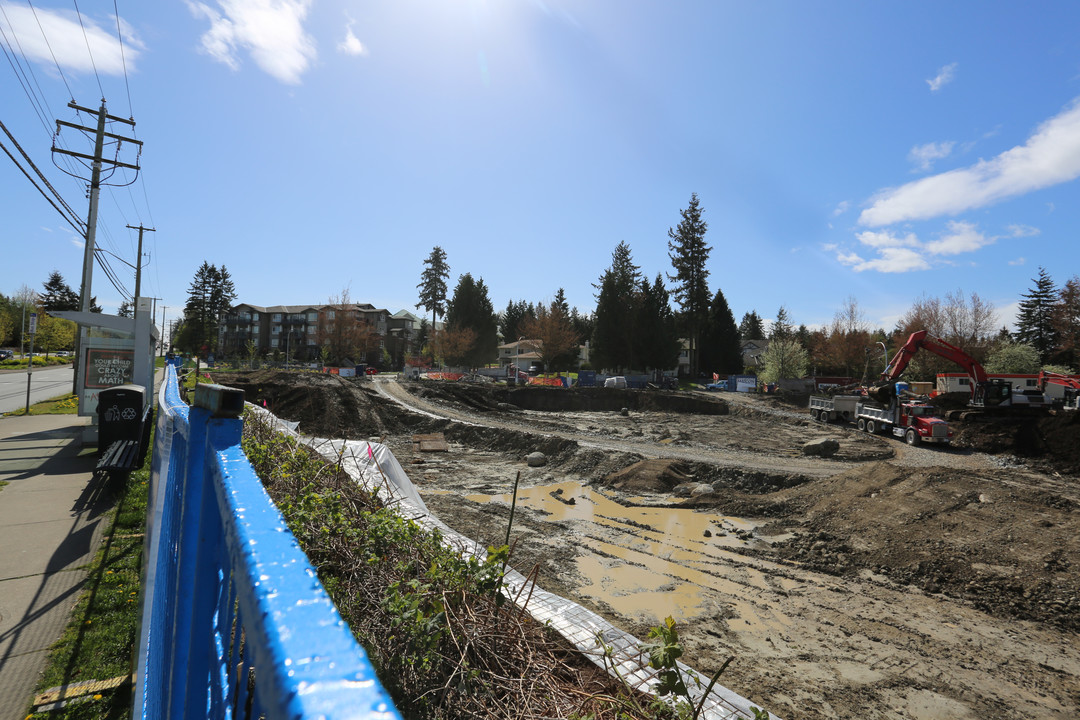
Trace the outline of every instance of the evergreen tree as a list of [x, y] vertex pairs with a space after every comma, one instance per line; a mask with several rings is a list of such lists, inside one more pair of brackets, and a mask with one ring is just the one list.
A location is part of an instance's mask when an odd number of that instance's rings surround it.
[[117, 314], [120, 317], [130, 318], [134, 316], [132, 302], [126, 299], [121, 302]]
[[1039, 278], [1033, 280], [1035, 286], [1027, 293], [1023, 294], [1017, 319], [1017, 331], [1015, 337], [1017, 342], [1031, 345], [1039, 353], [1040, 361], [1046, 364], [1057, 347], [1057, 332], [1054, 322], [1055, 305], [1058, 299], [1056, 288], [1051, 278], [1044, 268], [1039, 267]]
[[185, 305], [183, 324], [176, 345], [191, 353], [213, 352], [217, 343], [220, 320], [236, 298], [235, 288], [230, 275], [224, 265], [220, 269], [203, 260], [189, 288], [189, 297]]
[[680, 211], [682, 218], [676, 229], [669, 228], [668, 254], [676, 274], [667, 277], [676, 282], [672, 289], [672, 295], [681, 308], [681, 317], [690, 342], [690, 363], [692, 375], [696, 376], [698, 368], [697, 350], [702, 330], [707, 322], [710, 298], [707, 281], [709, 273], [706, 266], [711, 249], [705, 242], [707, 223], [702, 219], [698, 196], [693, 192], [688, 208]]
[[793, 333], [788, 313], [783, 304], [779, 309], [776, 318], [772, 324], [769, 332], [768, 339], [772, 341], [780, 339], [788, 339], [792, 337]]
[[757, 339], [764, 339], [765, 335], [762, 320], [754, 309], [749, 312], [745, 313], [739, 325], [739, 333], [742, 342]]
[[80, 307], [80, 298], [65, 281], [60, 272], [54, 270], [43, 285], [44, 291], [41, 295], [41, 307], [45, 312], [62, 311], [78, 311]]
[[447, 305], [446, 316], [447, 330], [460, 335], [465, 331], [470, 331], [476, 335], [469, 346], [446, 357], [448, 362], [473, 368], [483, 366], [497, 358], [497, 342], [498, 332], [497, 319], [483, 279], [474, 280], [468, 272], [460, 277], [453, 296]]
[[633, 324], [639, 299], [637, 295], [641, 276], [639, 268], [633, 263], [630, 247], [624, 242], [620, 242], [613, 251], [611, 267], [606, 270], [595, 287], [598, 291], [592, 339], [592, 355], [594, 368], [618, 370], [635, 366], [634, 343], [635, 328]]
[[722, 291], [718, 289], [710, 306], [709, 320], [703, 335], [701, 351], [701, 370], [707, 373], [732, 374], [741, 372], [743, 368], [740, 335], [731, 310]]
[[566, 299], [564, 289], [560, 287], [555, 294], [554, 304], [557, 305], [562, 312], [565, 318], [569, 318], [570, 314], [570, 308]]
[[665, 371], [677, 368], [681, 347], [674, 314], [670, 305], [670, 296], [663, 283], [662, 277], [659, 273], [652, 285], [646, 278], [642, 281], [636, 321], [634, 322], [636, 345], [635, 355], [642, 368]]
[[438, 316], [446, 312], [447, 283], [450, 271], [447, 261], [447, 254], [441, 247], [436, 245], [424, 263], [425, 267], [421, 275], [421, 282], [416, 286], [420, 290], [419, 303], [415, 306], [432, 312], [432, 328], [436, 327]]
[[499, 316], [499, 330], [504, 343], [515, 342], [522, 335], [521, 326], [524, 321], [535, 316], [535, 311], [523, 300], [515, 302], [510, 300], [505, 310]]

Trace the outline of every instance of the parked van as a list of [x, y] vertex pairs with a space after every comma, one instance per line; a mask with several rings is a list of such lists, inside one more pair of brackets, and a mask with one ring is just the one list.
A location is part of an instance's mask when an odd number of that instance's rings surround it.
[[604, 384], [604, 388], [610, 388], [625, 389], [627, 386], [627, 382], [625, 376], [615, 376], [606, 378]]

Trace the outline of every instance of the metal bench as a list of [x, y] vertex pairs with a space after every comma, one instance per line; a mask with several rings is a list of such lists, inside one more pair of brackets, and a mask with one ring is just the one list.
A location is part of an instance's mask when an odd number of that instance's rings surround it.
[[112, 471], [129, 472], [139, 465], [140, 448], [141, 440], [117, 440], [110, 444], [103, 454], [96, 466], [96, 471]]

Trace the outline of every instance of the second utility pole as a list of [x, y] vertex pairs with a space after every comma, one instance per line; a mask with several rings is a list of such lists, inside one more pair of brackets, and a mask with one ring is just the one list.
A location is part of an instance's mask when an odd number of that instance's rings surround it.
[[126, 227], [130, 229], [136, 229], [139, 231], [138, 248], [136, 259], [136, 275], [134, 297], [133, 299], [134, 303], [133, 317], [137, 319], [138, 313], [138, 298], [140, 297], [141, 285], [142, 254], [143, 236], [144, 231], [155, 232], [156, 230], [152, 228], [144, 228], [141, 223], [138, 227], [127, 225]]

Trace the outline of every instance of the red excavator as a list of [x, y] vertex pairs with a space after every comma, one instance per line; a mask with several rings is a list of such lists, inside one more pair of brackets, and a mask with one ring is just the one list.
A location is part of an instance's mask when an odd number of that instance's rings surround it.
[[880, 398], [895, 395], [895, 384], [916, 353], [921, 350], [926, 350], [952, 361], [964, 368], [969, 377], [971, 391], [969, 406], [975, 408], [1019, 407], [1032, 408], [1043, 408], [1047, 406], [1044, 394], [1013, 393], [1012, 383], [1006, 380], [989, 378], [983, 366], [964, 351], [938, 338], [929, 337], [927, 331], [923, 330], [911, 334], [907, 341], [889, 362], [881, 377], [881, 383], [870, 391], [871, 395]]
[[1063, 409], [1068, 410], [1076, 410], [1080, 408], [1080, 381], [1066, 375], [1044, 371], [1039, 374], [1039, 387], [1044, 393], [1047, 385], [1052, 384], [1059, 385], [1064, 387], [1064, 400]]

